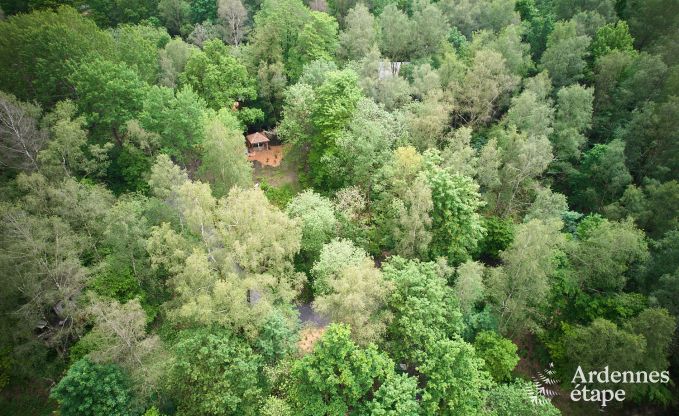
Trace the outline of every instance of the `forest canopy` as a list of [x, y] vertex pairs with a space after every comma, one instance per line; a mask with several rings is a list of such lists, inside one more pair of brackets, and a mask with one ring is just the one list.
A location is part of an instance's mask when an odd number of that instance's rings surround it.
[[[595, 415], [601, 407], [615, 414], [675, 414], [679, 408], [679, 120], [679, 1], [673, 0], [0, 0], [0, 333], [0, 415], [241, 416], [343, 415], [405, 416]], [[606, 370], [670, 374], [657, 383], [592, 382], [587, 388], [624, 390], [624, 401], [572, 400], [574, 373]]]

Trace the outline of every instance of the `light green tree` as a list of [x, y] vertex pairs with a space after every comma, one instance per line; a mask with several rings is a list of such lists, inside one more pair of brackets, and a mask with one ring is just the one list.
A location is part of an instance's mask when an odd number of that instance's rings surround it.
[[384, 279], [379, 269], [375, 268], [372, 260], [364, 259], [360, 264], [344, 266], [336, 276], [327, 280], [328, 292], [316, 297], [313, 305], [314, 309], [334, 322], [346, 323], [350, 326], [353, 338], [360, 346], [378, 342], [382, 337], [386, 329], [390, 316], [385, 307], [391, 291], [391, 282]]
[[584, 71], [587, 65], [586, 60], [589, 54], [590, 37], [578, 34], [576, 25], [574, 21], [557, 22], [547, 41], [547, 48], [541, 58], [541, 68], [548, 70], [555, 87], [560, 87], [570, 85], [577, 82], [584, 77]]
[[376, 25], [374, 17], [364, 4], [360, 3], [349, 10], [345, 20], [345, 28], [340, 34], [339, 38], [340, 46], [338, 54], [347, 60], [359, 60], [367, 55], [377, 41], [377, 36]]
[[557, 220], [548, 221], [532, 220], [516, 227], [516, 234], [512, 243], [500, 256], [503, 261], [503, 266], [491, 270], [487, 283], [487, 290], [498, 318], [500, 332], [507, 337], [516, 334], [535, 326], [535, 322], [539, 317], [540, 308], [548, 298], [550, 287], [549, 277], [556, 271], [556, 256], [560, 247], [565, 242], [560, 230], [562, 223]]
[[200, 171], [202, 177], [210, 182], [213, 194], [217, 197], [226, 195], [233, 186], [248, 187], [252, 182], [252, 165], [246, 158], [241, 125], [232, 113], [223, 109], [217, 114], [211, 114], [205, 121], [205, 139], [202, 144], [202, 154]]

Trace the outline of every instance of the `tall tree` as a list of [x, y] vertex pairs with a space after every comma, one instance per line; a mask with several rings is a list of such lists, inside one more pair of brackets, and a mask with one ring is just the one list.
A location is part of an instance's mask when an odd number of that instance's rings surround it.
[[250, 77], [244, 65], [229, 53], [225, 45], [219, 40], [212, 40], [205, 43], [202, 52], [195, 53], [187, 60], [184, 72], [180, 75], [180, 79], [183, 84], [191, 86], [207, 103], [210, 107], [216, 110], [223, 108], [231, 108], [235, 101], [255, 100], [256, 96], [256, 89], [254, 83], [254, 79]]
[[560, 87], [570, 85], [582, 79], [587, 65], [586, 60], [589, 54], [590, 37], [578, 34], [575, 22], [574, 21], [556, 23], [554, 29], [547, 39], [547, 47], [541, 59], [541, 68], [548, 70], [555, 87]]
[[126, 377], [118, 367], [113, 365], [102, 365], [94, 364], [84, 358], [71, 366], [65, 377], [53, 389], [51, 395], [59, 404], [59, 412], [65, 416], [85, 415], [90, 416], [105, 414], [116, 416], [128, 416], [132, 411], [131, 405], [132, 397]]
[[338, 52], [340, 56], [347, 60], [359, 60], [367, 55], [376, 43], [377, 39], [376, 25], [374, 17], [363, 3], [359, 3], [348, 12], [345, 22], [345, 28], [339, 35], [340, 47]]
[[233, 45], [238, 46], [247, 34], [248, 28], [246, 24], [248, 16], [247, 11], [240, 0], [219, 0], [217, 12], [219, 17], [224, 20], [227, 31], [226, 37], [228, 42]]
[[[207, 413], [215, 415], [253, 415], [257, 414], [261, 392], [258, 375], [261, 364], [261, 357], [253, 352], [245, 342], [223, 329], [212, 332], [206, 329], [193, 330], [180, 333], [179, 341], [174, 348], [175, 358], [169, 381], [171, 388], [179, 399], [179, 411], [188, 415], [199, 415]], [[223, 377], [228, 373], [230, 377]]]
[[385, 309], [386, 301], [390, 294], [391, 288], [390, 282], [384, 279], [380, 270], [375, 268], [372, 260], [366, 259], [357, 265], [345, 266], [338, 275], [327, 280], [326, 284], [329, 289], [327, 293], [317, 297], [314, 302], [314, 309], [334, 322], [339, 322], [347, 324], [351, 327], [352, 338], [361, 345], [379, 341], [384, 334], [390, 316]]
[[242, 129], [237, 119], [227, 110], [222, 109], [219, 113], [207, 117], [205, 129], [205, 139], [202, 144], [202, 154], [200, 171], [202, 176], [211, 182], [213, 194], [217, 197], [226, 195], [233, 186], [247, 187], [252, 181], [252, 166], [245, 156], [244, 151]]
[[35, 100], [44, 106], [49, 106], [64, 98], [71, 96], [72, 92], [69, 76], [84, 59], [99, 56], [105, 58], [113, 58], [113, 42], [109, 34], [98, 29], [95, 23], [71, 7], [63, 6], [54, 11], [49, 9], [15, 15], [0, 23], [0, 71], [4, 74], [0, 79], [0, 90], [16, 95], [21, 100]]
[[478, 211], [483, 204], [478, 191], [479, 187], [471, 178], [459, 175], [454, 175], [435, 165], [430, 167], [426, 175], [431, 191], [433, 204], [432, 217], [432, 240], [430, 253], [433, 258], [440, 256], [446, 257], [451, 264], [458, 264], [468, 259], [472, 253], [476, 250], [478, 242], [483, 236], [485, 231], [482, 225]]
[[385, 379], [393, 373], [394, 362], [387, 356], [372, 345], [364, 349], [358, 347], [350, 338], [350, 328], [346, 325], [332, 324], [326, 330], [322, 338], [317, 342], [313, 352], [294, 363], [291, 372], [291, 381], [288, 393], [297, 415], [337, 414], [360, 414], [360, 406], [373, 391], [375, 385], [383, 383]]
[[518, 334], [534, 326], [541, 307], [547, 299], [550, 291], [550, 276], [556, 271], [556, 257], [558, 249], [563, 244], [564, 238], [560, 233], [561, 221], [544, 222], [539, 220], [532, 220], [517, 227], [515, 239], [512, 243], [501, 255], [504, 265], [491, 271], [488, 281], [488, 293], [499, 319], [499, 325], [501, 333], [508, 335]]
[[2, 151], [0, 158], [0, 165], [3, 170], [24, 171], [36, 170], [38, 166], [38, 153], [47, 141], [47, 133], [38, 127], [38, 119], [42, 113], [39, 106], [21, 102], [12, 95], [0, 92], [0, 147]]

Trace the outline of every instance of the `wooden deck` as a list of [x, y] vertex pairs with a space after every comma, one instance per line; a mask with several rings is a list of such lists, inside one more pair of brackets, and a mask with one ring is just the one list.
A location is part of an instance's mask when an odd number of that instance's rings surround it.
[[248, 160], [253, 161], [259, 162], [262, 166], [266, 166], [277, 167], [279, 166], [283, 157], [283, 148], [282, 144], [277, 146], [271, 146], [267, 149], [263, 148], [260, 150], [253, 149], [248, 151]]

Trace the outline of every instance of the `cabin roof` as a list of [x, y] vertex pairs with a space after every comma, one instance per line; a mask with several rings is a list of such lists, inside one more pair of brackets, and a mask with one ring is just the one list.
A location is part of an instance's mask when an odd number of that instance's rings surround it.
[[249, 134], [246, 136], [246, 140], [252, 145], [260, 144], [263, 143], [267, 143], [270, 141], [268, 137], [262, 133], [261, 132], [257, 132], [255, 133]]

